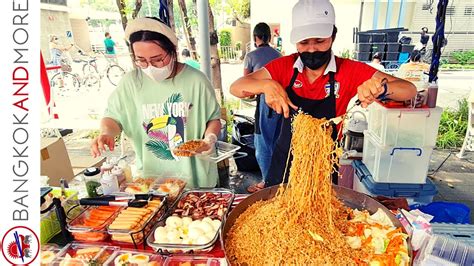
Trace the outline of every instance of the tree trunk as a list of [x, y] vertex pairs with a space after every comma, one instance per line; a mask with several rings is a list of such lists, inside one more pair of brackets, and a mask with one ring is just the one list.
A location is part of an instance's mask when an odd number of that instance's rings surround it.
[[135, 8], [132, 14], [132, 17], [134, 20], [137, 16], [142, 6], [142, 0], [136, 0], [135, 3]]
[[218, 37], [217, 32], [215, 28], [213, 12], [208, 1], [209, 31], [210, 29], [210, 44], [211, 66], [211, 71], [212, 83], [216, 92], [217, 99], [222, 107], [224, 103], [224, 97], [222, 87], [221, 69], [221, 65], [219, 56], [218, 51]]
[[185, 0], [178, 0], [178, 3], [180, 7], [181, 13], [183, 20], [183, 24], [184, 32], [188, 46], [189, 49], [191, 53], [192, 58], [196, 60], [197, 59], [196, 48], [196, 43], [194, 38], [192, 34], [192, 31], [187, 12], [187, 8], [186, 5]]
[[126, 17], [125, 11], [126, 5], [125, 0], [116, 0], [116, 3], [120, 13], [122, 26], [125, 31], [128, 22], [127, 15]]
[[167, 0], [169, 16], [169, 21], [171, 29], [176, 33], [174, 18], [174, 17], [173, 0]]

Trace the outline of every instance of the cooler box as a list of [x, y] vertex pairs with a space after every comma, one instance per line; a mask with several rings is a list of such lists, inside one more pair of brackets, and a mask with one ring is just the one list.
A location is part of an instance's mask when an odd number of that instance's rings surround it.
[[426, 179], [433, 147], [399, 146], [386, 146], [382, 145], [378, 142], [373, 134], [368, 131], [364, 131], [364, 135], [363, 162], [372, 175], [375, 182], [384, 183], [399, 183], [424, 184]]
[[414, 147], [435, 146], [442, 109], [441, 107], [431, 108], [387, 108], [377, 102], [368, 106], [369, 112], [368, 129], [377, 141], [382, 145], [405, 147]]
[[426, 205], [432, 202], [433, 198], [437, 193], [436, 187], [430, 179], [426, 179], [426, 183], [422, 184], [387, 183], [379, 183], [375, 181], [366, 166], [359, 160], [355, 160], [352, 164], [354, 172], [353, 190], [372, 196], [401, 197], [407, 198], [409, 205], [418, 204]]

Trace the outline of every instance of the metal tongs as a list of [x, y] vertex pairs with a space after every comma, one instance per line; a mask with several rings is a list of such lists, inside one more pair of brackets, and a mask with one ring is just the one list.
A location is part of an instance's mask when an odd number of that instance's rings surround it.
[[139, 207], [137, 208], [143, 207], [147, 205], [149, 200], [151, 200], [153, 196], [152, 194], [132, 194], [134, 195], [118, 196], [108, 196], [92, 198], [83, 198], [79, 200], [79, 204], [85, 206], [113, 206], [134, 207]]
[[[349, 112], [356, 106], [360, 106], [361, 104], [361, 102], [358, 98], [355, 102], [355, 104], [353, 105], [342, 115], [329, 119], [328, 122], [333, 123], [336, 125], [337, 125], [343, 121], [346, 117]], [[378, 99], [376, 100], [383, 100], [387, 99], [387, 86], [388, 80], [385, 78], [383, 78], [379, 87], [377, 88], [384, 88], [384, 92], [376, 98]]]

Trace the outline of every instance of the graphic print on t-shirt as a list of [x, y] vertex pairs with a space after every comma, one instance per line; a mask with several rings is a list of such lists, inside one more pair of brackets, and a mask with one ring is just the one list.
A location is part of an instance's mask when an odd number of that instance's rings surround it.
[[148, 137], [150, 138], [146, 144], [147, 149], [153, 153], [158, 158], [164, 160], [178, 160], [180, 157], [175, 156], [173, 151], [177, 146], [185, 141], [185, 135], [186, 121], [189, 114], [189, 111], [192, 107], [192, 103], [184, 102], [181, 93], [174, 93], [163, 103], [146, 104], [142, 105], [143, 116], [145, 120], [142, 125]]

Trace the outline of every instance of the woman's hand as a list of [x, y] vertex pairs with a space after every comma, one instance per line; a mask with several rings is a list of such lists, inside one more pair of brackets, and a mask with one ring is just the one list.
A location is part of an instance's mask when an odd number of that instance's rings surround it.
[[367, 80], [357, 88], [358, 99], [361, 101], [361, 105], [364, 109], [365, 108], [376, 100], [384, 91], [384, 87], [382, 83], [382, 82], [384, 78], [374, 75], [371, 79]]
[[267, 105], [272, 109], [279, 114], [283, 114], [285, 118], [288, 118], [290, 114], [290, 108], [297, 110], [298, 107], [292, 103], [282, 85], [277, 82], [273, 80], [267, 80], [266, 86], [264, 86], [263, 91], [265, 95], [265, 100]]
[[108, 147], [110, 151], [113, 151], [115, 146], [115, 138], [112, 134], [102, 133], [92, 141], [91, 148], [91, 154], [95, 159], [97, 156], [101, 156], [101, 153], [106, 151], [106, 146]]

